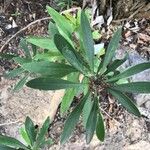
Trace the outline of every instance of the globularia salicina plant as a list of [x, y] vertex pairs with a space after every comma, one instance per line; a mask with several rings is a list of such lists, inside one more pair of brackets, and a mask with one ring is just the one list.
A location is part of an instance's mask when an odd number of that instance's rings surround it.
[[[140, 113], [133, 101], [125, 93], [150, 93], [150, 82], [141, 82], [125, 83], [119, 82], [123, 79], [126, 79], [138, 73], [150, 68], [150, 62], [145, 62], [129, 68], [121, 72], [116, 69], [125, 62], [126, 58], [118, 60], [119, 59], [114, 60], [113, 58], [120, 41], [122, 29], [118, 28], [111, 40], [107, 48], [106, 53], [102, 55], [100, 51], [95, 54], [94, 44], [91, 31], [90, 25], [84, 11], [78, 11], [76, 18], [67, 13], [62, 16], [52, 8], [48, 7], [46, 8], [51, 17], [53, 22], [50, 22], [48, 27], [49, 31], [49, 37], [29, 37], [26, 39], [28, 43], [32, 44], [32, 51], [29, 50], [25, 41], [21, 44], [25, 53], [25, 57], [14, 56], [10, 55], [11, 58], [21, 65], [16, 69], [6, 75], [12, 77], [24, 72], [25, 77], [20, 82], [19, 86], [17, 85], [18, 90], [26, 81], [28, 74], [35, 78], [26, 83], [27, 86], [35, 89], [46, 90], [52, 90], [67, 89], [61, 103], [61, 113], [64, 114], [69, 108], [73, 100], [74, 96], [77, 96], [82, 93], [80, 101], [68, 117], [65, 123], [64, 129], [61, 138], [61, 143], [65, 143], [72, 133], [82, 113], [83, 122], [86, 132], [86, 142], [89, 143], [93, 136], [95, 131], [99, 140], [104, 141], [105, 131], [103, 119], [99, 105], [101, 103], [101, 99], [104, 93], [111, 95], [131, 113], [132, 113], [140, 118]], [[43, 48], [45, 51], [37, 50], [37, 47]], [[7, 58], [9, 54], [0, 54]]]
[[46, 119], [44, 123], [40, 129], [38, 127], [36, 128], [32, 120], [28, 117], [27, 117], [23, 127], [20, 130], [20, 134], [22, 138], [24, 141], [23, 143], [14, 138], [2, 135], [0, 135], [0, 150], [41, 150], [47, 145], [51, 145], [53, 143], [51, 139], [50, 138], [46, 138], [46, 135], [50, 124], [50, 120], [49, 117]]

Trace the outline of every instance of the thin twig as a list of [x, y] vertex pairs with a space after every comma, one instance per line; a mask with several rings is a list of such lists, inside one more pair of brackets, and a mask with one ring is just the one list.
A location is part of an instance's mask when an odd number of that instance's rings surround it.
[[31, 26], [37, 23], [42, 21], [51, 19], [51, 17], [46, 17], [44, 18], [38, 19], [32, 22], [23, 28], [21, 29], [12, 36], [10, 36], [12, 37], [8, 39], [1, 48], [0, 51], [1, 53], [2, 51], [9, 42], [19, 34]]
[[[46, 17], [44, 18], [38, 19], [28, 24], [28, 25], [21, 29], [17, 32], [5, 42], [2, 46], [0, 50], [1, 53], [2, 51], [9, 42], [19, 34], [27, 29], [31, 26], [39, 22], [46, 20], [50, 20], [52, 18], [50, 17]], [[73, 12], [80, 9], [80, 7], [74, 7], [76, 8], [72, 8], [61, 12], [61, 14], [66, 13]]]
[[8, 126], [14, 124], [16, 124], [22, 121], [18, 120], [17, 121], [11, 122], [0, 124], [0, 128], [2, 126]]
[[106, 114], [109, 118], [114, 120], [117, 124], [122, 124], [119, 122], [111, 116], [103, 109], [101, 107], [101, 111]]

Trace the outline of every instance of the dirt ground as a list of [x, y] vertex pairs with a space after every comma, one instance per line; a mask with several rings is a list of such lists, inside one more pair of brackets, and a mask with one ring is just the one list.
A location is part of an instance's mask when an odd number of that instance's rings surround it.
[[[0, 59], [0, 133], [2, 133], [20, 139], [19, 134], [19, 129], [22, 125], [26, 116], [30, 116], [36, 124], [40, 125], [44, 121], [47, 116], [55, 117], [49, 132], [50, 136], [56, 140], [55, 144], [49, 149], [56, 150], [127, 150], [149, 150], [150, 148], [150, 95], [133, 95], [138, 106], [142, 109], [143, 117], [137, 118], [127, 113], [126, 111], [119, 107], [113, 109], [112, 114], [104, 114], [106, 118], [106, 127], [107, 132], [105, 142], [101, 143], [95, 136], [90, 145], [86, 145], [85, 141], [84, 130], [80, 122], [71, 139], [64, 145], [59, 145], [59, 136], [61, 133], [65, 119], [59, 116], [59, 111], [57, 111], [57, 115], [55, 116], [55, 111], [51, 109], [57, 106], [63, 94], [63, 91], [53, 92], [49, 91], [47, 92], [30, 89], [26, 87], [16, 93], [12, 93], [12, 87], [17, 82], [17, 78], [13, 80], [9, 80], [2, 77], [3, 73], [6, 71], [14, 68], [14, 63]], [[0, 0], [0, 47], [14, 34], [34, 20], [41, 18], [46, 17], [45, 6], [48, 5], [52, 6], [58, 9], [58, 7], [53, 1], [47, 0], [44, 1], [40, 0], [36, 1], [26, 0]], [[122, 55], [126, 51], [130, 52], [130, 57], [127, 66], [133, 65], [140, 62], [149, 60], [150, 48], [150, 19], [147, 12], [143, 10], [145, 9], [150, 12], [150, 5], [147, 5], [137, 13], [137, 18], [133, 18], [127, 25], [129, 29], [124, 31], [121, 53], [118, 49], [118, 55]], [[3, 52], [19, 53], [19, 49], [18, 45], [20, 38], [30, 34], [39, 35], [47, 35], [47, 27], [48, 21], [42, 21], [29, 28], [17, 36], [11, 41], [8, 44], [3, 50]], [[139, 80], [144, 78], [144, 80], [150, 80], [150, 70], [149, 72], [145, 72], [140, 76], [133, 77], [133, 80]], [[109, 35], [110, 29], [108, 33], [104, 33], [108, 38], [100, 40], [105, 41], [109, 39]], [[126, 18], [126, 16], [120, 16], [118, 19]], [[52, 101], [56, 101], [55, 106], [53, 105]], [[116, 24], [120, 24], [119, 20], [117, 20]], [[15, 22], [15, 27], [12, 23]], [[120, 12], [118, 9], [118, 16]], [[144, 114], [146, 110], [147, 114]]]

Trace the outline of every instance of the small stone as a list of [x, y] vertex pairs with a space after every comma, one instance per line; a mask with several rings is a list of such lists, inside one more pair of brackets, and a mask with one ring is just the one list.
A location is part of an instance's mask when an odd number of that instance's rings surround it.
[[124, 148], [124, 150], [149, 150], [150, 148], [150, 143], [149, 143], [145, 141], [139, 141], [138, 143], [130, 145]]
[[150, 100], [149, 98], [149, 102], [148, 100], [145, 104], [145, 107], [150, 110]]

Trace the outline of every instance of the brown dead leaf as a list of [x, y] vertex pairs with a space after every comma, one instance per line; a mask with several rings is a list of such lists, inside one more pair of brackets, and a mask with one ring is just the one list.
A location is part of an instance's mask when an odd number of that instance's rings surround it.
[[125, 38], [129, 38], [127, 37], [131, 36], [131, 34], [132, 34], [130, 30], [129, 30], [124, 34]]
[[150, 36], [142, 33], [138, 33], [138, 38], [146, 42], [150, 42]]
[[133, 44], [128, 45], [131, 47], [129, 48], [136, 49], [137, 45]]

